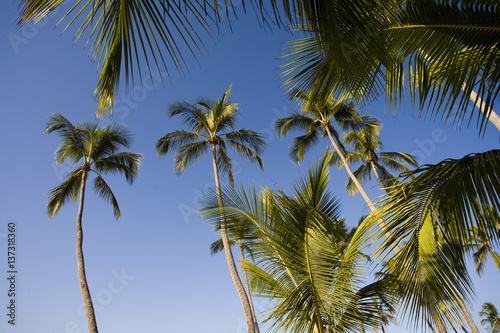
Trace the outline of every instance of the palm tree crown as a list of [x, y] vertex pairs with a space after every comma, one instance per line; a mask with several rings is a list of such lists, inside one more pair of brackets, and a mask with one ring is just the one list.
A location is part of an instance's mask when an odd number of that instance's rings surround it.
[[492, 303], [486, 302], [487, 303], [483, 303], [482, 308], [480, 312], [480, 316], [485, 318], [481, 320], [481, 324], [484, 325], [488, 325], [487, 330], [490, 333], [500, 333], [500, 315], [498, 311], [494, 305]]
[[234, 183], [234, 177], [231, 162], [227, 152], [227, 145], [235, 150], [239, 155], [259, 164], [263, 171], [263, 161], [258, 154], [264, 150], [265, 142], [261, 134], [252, 130], [244, 129], [224, 133], [220, 133], [232, 129], [236, 123], [236, 119], [239, 110], [236, 103], [229, 103], [230, 86], [220, 100], [215, 101], [207, 98], [202, 98], [193, 103], [182, 102], [174, 102], [169, 107], [169, 117], [180, 116], [190, 131], [180, 130], [169, 133], [157, 140], [156, 147], [159, 156], [163, 156], [172, 150], [177, 149], [174, 159], [174, 170], [180, 174], [184, 172], [186, 168], [204, 155], [210, 147], [218, 147], [217, 154], [217, 161], [219, 172], [228, 177], [230, 182]]
[[[405, 164], [415, 167], [418, 165], [414, 156], [405, 153], [395, 152], [381, 152], [383, 145], [379, 135], [380, 124], [367, 129], [357, 131], [349, 130], [344, 135], [344, 143], [353, 145], [354, 151], [350, 151], [346, 152], [346, 158], [349, 163], [363, 162], [354, 172], [354, 174], [362, 184], [367, 179], [371, 179], [371, 172], [373, 171], [377, 179], [383, 188], [390, 186], [394, 177], [386, 168], [389, 168], [398, 172], [406, 172], [410, 170]], [[348, 193], [354, 194], [359, 191], [350, 178], [348, 178], [346, 186]], [[334, 154], [340, 167], [344, 166], [342, 162], [335, 153]]]
[[121, 214], [116, 198], [108, 185], [101, 175], [119, 173], [124, 175], [128, 183], [133, 183], [137, 175], [142, 158], [141, 154], [120, 150], [128, 147], [131, 143], [131, 133], [122, 125], [114, 125], [101, 128], [96, 124], [84, 122], [75, 126], [59, 113], [50, 116], [44, 133], [56, 132], [61, 138], [61, 144], [55, 152], [57, 162], [62, 163], [68, 158], [74, 163], [81, 161], [81, 166], [69, 173], [63, 183], [51, 190], [47, 206], [47, 211], [51, 219], [71, 197], [75, 203], [81, 186], [81, 178], [91, 172], [97, 174], [93, 184], [94, 190], [99, 197], [109, 202], [113, 206], [115, 218], [119, 218]]

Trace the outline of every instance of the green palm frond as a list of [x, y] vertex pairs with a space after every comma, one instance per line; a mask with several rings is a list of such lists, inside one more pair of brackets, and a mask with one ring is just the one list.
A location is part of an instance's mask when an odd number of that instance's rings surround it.
[[305, 159], [305, 153], [311, 149], [315, 145], [319, 142], [318, 133], [317, 131], [312, 131], [304, 135], [296, 137], [292, 140], [290, 144], [289, 155], [290, 159], [295, 163], [298, 164]]
[[226, 138], [232, 141], [238, 142], [242, 144], [247, 145], [253, 149], [258, 155], [264, 150], [266, 143], [262, 134], [257, 132], [253, 130], [245, 129], [241, 129], [239, 130], [230, 132], [225, 134]]
[[163, 156], [171, 151], [179, 148], [187, 144], [194, 143], [201, 135], [197, 133], [188, 132], [183, 130], [176, 130], [178, 131], [171, 132], [162, 137], [156, 141], [155, 147], [158, 156]]
[[93, 187], [95, 192], [99, 197], [100, 198], [106, 201], [112, 205], [114, 213], [115, 218], [118, 219], [120, 218], [121, 214], [118, 203], [113, 193], [108, 185], [100, 175], [99, 174], [94, 178], [94, 182]]
[[210, 128], [207, 122], [207, 118], [205, 112], [197, 106], [197, 105], [182, 101], [177, 101], [169, 104], [168, 109], [168, 114], [170, 118], [175, 116], [179, 116], [182, 120], [185, 125], [194, 133], [198, 133], [205, 129], [205, 131]]
[[[138, 2], [130, 1], [106, 1], [102, 0], [92, 1], [77, 1], [64, 15], [62, 21], [68, 22], [65, 30], [75, 24], [80, 24], [75, 36], [76, 40], [88, 35], [86, 43], [91, 46], [92, 59], [97, 61], [100, 72], [99, 80], [94, 95], [99, 102], [97, 116], [103, 116], [107, 111], [112, 114], [114, 97], [120, 80], [122, 68], [127, 86], [137, 81], [141, 81], [145, 73], [151, 75], [154, 70], [160, 73], [165, 70], [170, 77], [170, 69], [175, 67], [181, 74], [186, 70], [185, 51], [196, 57], [204, 52], [203, 36], [211, 38], [215, 36], [214, 28], [218, 23], [205, 12], [206, 5], [200, 1], [187, 1], [179, 2], [147, 0]], [[20, 24], [35, 23], [56, 9], [64, 1], [53, 1], [40, 4], [40, 0], [23, 0], [21, 4], [21, 17]], [[214, 11], [209, 2], [208, 9]]]
[[102, 158], [94, 162], [93, 166], [95, 170], [99, 173], [103, 173], [110, 174], [120, 173], [124, 175], [127, 181], [132, 184], [136, 177], [137, 177], [142, 158], [142, 154], [135, 153], [129, 152], [121, 152]]
[[196, 142], [184, 145], [178, 149], [175, 155], [174, 160], [174, 171], [178, 174], [182, 174], [186, 169], [190, 165], [199, 160], [207, 151], [209, 147], [209, 143], [205, 140]]
[[378, 155], [379, 160], [381, 161], [390, 168], [397, 171], [401, 172], [405, 172], [409, 171], [407, 165], [414, 167], [418, 167], [418, 164], [415, 157], [409, 154], [397, 152], [380, 152]]
[[69, 157], [73, 163], [75, 163], [82, 159], [85, 155], [85, 150], [83, 146], [82, 135], [82, 131], [77, 128], [62, 115], [59, 113], [54, 113], [49, 117], [44, 134], [49, 134], [55, 132], [62, 138], [63, 144], [58, 147], [55, 153], [56, 161], [59, 163], [63, 163], [65, 159]]
[[[469, 155], [457, 160], [445, 160], [435, 165], [425, 165], [416, 170], [408, 172], [399, 177], [401, 181], [415, 175], [413, 180], [396, 183], [377, 210], [368, 216], [358, 230], [356, 236], [370, 234], [377, 240], [390, 233], [389, 237], [381, 242], [374, 254], [380, 259], [385, 258], [396, 245], [402, 248], [384, 267], [400, 282], [400, 300], [403, 313], [413, 318], [417, 318], [421, 315], [420, 310], [431, 318], [440, 318], [444, 325], [453, 323], [456, 318], [460, 318], [460, 303], [469, 300], [473, 291], [465, 263], [466, 250], [470, 232], [475, 227], [480, 227], [492, 238], [498, 237], [496, 224], [484, 219], [482, 214], [489, 209], [498, 211], [500, 207], [500, 197], [499, 166], [500, 151], [495, 150], [484, 153]], [[381, 217], [386, 225], [384, 230], [373, 229], [376, 223]], [[446, 307], [446, 311], [441, 310], [442, 305]]]
[[56, 187], [51, 190], [48, 195], [48, 201], [46, 210], [50, 218], [53, 218], [56, 213], [61, 209], [70, 198], [75, 202], [77, 198], [81, 183], [81, 169], [79, 168], [67, 174], [65, 181]]
[[232, 140], [226, 138], [222, 141], [226, 141], [232, 149], [233, 148], [240, 156], [245, 158], [252, 162], [257, 162], [259, 165], [262, 171], [264, 170], [264, 166], [262, 158], [257, 154], [257, 152], [243, 144], [239, 142]]
[[127, 129], [125, 125], [119, 124], [112, 124], [105, 127], [97, 129], [92, 127], [94, 125], [90, 124], [86, 126], [84, 124], [84, 128], [88, 128], [89, 131], [94, 131], [98, 135], [95, 135], [96, 139], [97, 139], [93, 145], [92, 150], [92, 154], [91, 158], [97, 160], [101, 158], [115, 153], [122, 149], [127, 148], [132, 144], [132, 136], [131, 132]]
[[280, 138], [285, 136], [290, 130], [298, 130], [306, 132], [310, 132], [317, 129], [321, 126], [319, 122], [305, 115], [297, 113], [294, 113], [286, 117], [280, 118], [276, 120], [273, 126], [276, 133]]

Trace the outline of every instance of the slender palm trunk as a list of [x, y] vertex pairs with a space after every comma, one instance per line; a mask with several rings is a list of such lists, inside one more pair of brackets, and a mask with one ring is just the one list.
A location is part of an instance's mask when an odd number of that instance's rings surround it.
[[[487, 115], [490, 122], [499, 130], [500, 130], [500, 118], [490, 107], [486, 108], [481, 97], [477, 95], [477, 93], [473, 90], [472, 89], [470, 96], [470, 98], [480, 110], [482, 113]], [[465, 90], [466, 87], [465, 82], [462, 87], [462, 90]]]
[[78, 272], [78, 278], [83, 300], [89, 331], [89, 333], [98, 333], [98, 330], [92, 301], [86, 277], [83, 250], [83, 240], [82, 217], [83, 213], [85, 189], [88, 170], [82, 170], [82, 176], [80, 190], [80, 195], [79, 208], [76, 222], [77, 236], [77, 243], [76, 248]]
[[[243, 269], [244, 276], [247, 293], [247, 295], [250, 305], [252, 313], [253, 321], [254, 319], [255, 331], [256, 333], [260, 333], [260, 331], [256, 317], [251, 294], [250, 289], [248, 275], [246, 269]], [[243, 243], [240, 242], [240, 248], [242, 260], [246, 259], [245, 258], [244, 254]]]
[[255, 333], [256, 331], [250, 304], [244, 287], [239, 276], [234, 260], [231, 248], [226, 231], [226, 223], [223, 203], [220, 188], [220, 183], [217, 164], [216, 147], [212, 142], [213, 167], [216, 185], [216, 192], [221, 213], [221, 237], [231, 277], [235, 286], [241, 301], [243, 308], [247, 325], [248, 333]]
[[[363, 197], [372, 212], [376, 209], [376, 208], [359, 181], [354, 174], [351, 169], [344, 155], [335, 141], [328, 127], [329, 126], [323, 126], [334, 148], [341, 159], [347, 172], [354, 183]], [[381, 220], [376, 221], [384, 232], [387, 238], [391, 237], [389, 232], [385, 232], [386, 229], [385, 223]], [[395, 251], [399, 250], [399, 248], [396, 244]]]

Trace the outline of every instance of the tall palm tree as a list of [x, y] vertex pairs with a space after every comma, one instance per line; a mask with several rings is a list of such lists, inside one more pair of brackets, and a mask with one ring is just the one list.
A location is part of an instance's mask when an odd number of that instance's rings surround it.
[[[175, 102], [169, 105], [169, 117], [180, 116], [189, 131], [179, 130], [167, 134], [157, 140], [156, 145], [158, 156], [163, 156], [173, 150], [177, 150], [174, 159], [174, 170], [179, 174], [183, 173], [187, 166], [200, 159], [207, 151], [211, 150], [217, 197], [220, 211], [224, 212], [224, 206], [220, 192], [220, 174], [228, 177], [232, 185], [234, 181], [231, 161], [227, 151], [227, 145], [232, 148], [241, 156], [253, 162], [258, 162], [263, 171], [263, 161], [258, 154], [263, 150], [265, 143], [262, 135], [255, 131], [246, 129], [228, 132], [235, 126], [238, 112], [237, 104], [229, 102], [229, 96], [231, 88], [230, 85], [221, 98], [217, 101], [206, 98], [202, 98], [194, 103], [180, 102]], [[243, 306], [249, 333], [255, 333], [257, 324], [253, 320], [251, 306], [236, 267], [228, 237], [228, 233], [224, 214], [221, 214], [220, 225], [220, 231], [229, 270]]]
[[480, 316], [485, 318], [481, 320], [481, 324], [484, 325], [488, 325], [487, 330], [490, 333], [500, 333], [500, 315], [498, 311], [494, 305], [492, 303], [486, 302], [487, 303], [483, 303], [482, 308], [480, 312]]
[[[306, 176], [293, 183], [293, 193], [289, 195], [279, 189], [272, 192], [268, 187], [261, 190], [254, 187], [246, 188], [242, 186], [237, 188], [227, 187], [223, 189], [225, 208], [224, 213], [228, 223], [234, 224], [242, 220], [252, 225], [257, 237], [251, 243], [255, 262], [244, 261], [243, 265], [248, 271], [251, 278], [252, 287], [258, 295], [268, 298], [274, 305], [266, 313], [274, 331], [327, 333], [349, 331], [357, 329], [362, 321], [365, 325], [373, 325], [378, 317], [379, 306], [371, 301], [384, 292], [379, 288], [361, 288], [359, 285], [362, 278], [362, 265], [366, 257], [360, 250], [361, 243], [353, 243], [341, 217], [339, 203], [335, 196], [328, 190], [330, 155], [313, 165]], [[201, 213], [208, 220], [217, 221], [220, 217], [217, 200], [212, 192], [207, 192], [201, 206]]]
[[328, 137], [335, 151], [343, 163], [350, 177], [362, 195], [371, 210], [375, 210], [375, 206], [350, 168], [345, 156], [345, 150], [342, 144], [337, 130], [333, 127], [334, 123], [338, 123], [339, 127], [343, 129], [351, 128], [358, 129], [377, 126], [379, 122], [367, 116], [360, 116], [357, 112], [353, 102], [346, 102], [345, 99], [335, 100], [332, 95], [325, 99], [317, 99], [311, 92], [307, 93], [299, 91], [295, 91], [292, 96], [300, 101], [303, 109], [303, 113], [295, 113], [287, 117], [280, 118], [275, 121], [274, 127], [277, 134], [281, 137], [285, 136], [290, 130], [302, 130], [305, 134], [293, 139], [290, 150], [290, 156], [293, 161], [299, 162], [304, 159], [305, 152], [315, 145], [319, 141], [319, 137]]
[[[406, 165], [417, 167], [417, 162], [414, 156], [405, 153], [395, 152], [381, 152], [383, 145], [379, 135], [379, 126], [375, 126], [371, 128], [358, 131], [347, 131], [344, 135], [344, 143], [353, 145], [354, 151], [348, 151], [346, 154], [346, 160], [350, 163], [363, 162], [353, 173], [360, 182], [371, 178], [372, 170], [375, 175], [382, 188], [384, 188], [388, 191], [387, 187], [391, 186], [394, 176], [386, 169], [389, 168], [400, 173], [410, 171]], [[359, 190], [354, 185], [351, 178], [347, 179], [346, 189], [351, 194], [355, 194]], [[339, 167], [343, 166], [342, 161], [339, 161]]]
[[68, 158], [74, 163], [83, 162], [80, 166], [68, 174], [64, 182], [50, 191], [47, 206], [48, 215], [51, 219], [66, 203], [71, 198], [75, 204], [79, 194], [79, 207], [76, 221], [77, 237], [76, 253], [77, 253], [78, 277], [90, 333], [97, 333], [98, 329], [91, 297], [86, 276], [83, 252], [83, 238], [82, 219], [87, 178], [90, 172], [97, 174], [93, 182], [94, 192], [101, 198], [112, 204], [116, 219], [120, 217], [120, 211], [117, 200], [102, 175], [119, 173], [124, 175], [128, 182], [133, 184], [143, 155], [121, 150], [128, 147], [131, 142], [131, 134], [123, 125], [111, 125], [101, 128], [92, 123], [81, 123], [75, 126], [59, 113], [50, 116], [45, 130], [47, 134], [54, 132], [61, 137], [61, 143], [55, 153], [57, 162], [62, 163]]

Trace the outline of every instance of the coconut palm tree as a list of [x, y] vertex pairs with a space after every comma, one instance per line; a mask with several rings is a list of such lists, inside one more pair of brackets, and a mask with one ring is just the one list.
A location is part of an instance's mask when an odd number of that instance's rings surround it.
[[484, 325], [488, 325], [487, 330], [490, 333], [500, 333], [500, 315], [498, 311], [494, 305], [492, 303], [486, 302], [487, 303], [483, 303], [482, 308], [480, 312], [480, 316], [485, 318], [481, 320], [481, 324]]
[[[333, 21], [329, 27], [310, 20], [295, 28], [307, 35], [285, 44], [285, 57], [289, 60], [282, 66], [287, 80], [283, 83], [289, 89], [313, 90], [326, 96], [332, 92], [336, 95], [354, 91], [360, 99], [367, 101], [374, 100], [383, 90], [390, 105], [395, 107], [398, 101], [403, 100], [405, 84], [409, 84], [412, 92], [410, 96], [413, 102], [418, 102], [420, 114], [425, 108], [436, 117], [450, 119], [460, 124], [467, 116], [470, 120], [476, 112], [469, 102], [470, 98], [483, 113], [477, 117], [480, 131], [484, 129], [487, 118], [496, 120], [495, 126], [500, 129], [499, 117], [491, 109], [500, 91], [499, 67], [500, 61], [500, 52], [496, 44], [500, 33], [500, 22], [498, 18], [498, 4], [494, 1], [482, 1], [474, 0], [457, 2], [412, 0], [403, 2], [388, 1], [385, 8], [378, 4], [378, 9], [383, 11], [382, 15], [366, 15], [363, 28], [353, 29], [354, 19], [351, 15], [347, 20], [351, 23], [339, 28]], [[359, 18], [365, 15], [364, 11], [355, 16]], [[333, 40], [336, 34], [342, 37]], [[339, 5], [336, 14], [342, 10]]]
[[[169, 104], [169, 117], [180, 116], [189, 131], [179, 130], [167, 134], [157, 140], [156, 145], [158, 156], [163, 156], [173, 150], [177, 150], [174, 159], [174, 170], [179, 174], [183, 173], [187, 167], [199, 159], [207, 152], [211, 150], [216, 190], [220, 211], [224, 212], [224, 204], [220, 195], [220, 174], [227, 177], [232, 185], [234, 181], [231, 160], [228, 154], [228, 146], [233, 149], [241, 156], [253, 162], [257, 162], [263, 171], [263, 161], [258, 154], [263, 150], [265, 143], [262, 135], [252, 130], [244, 129], [227, 132], [235, 127], [238, 110], [237, 104], [229, 102], [229, 96], [232, 87], [230, 85], [221, 98], [217, 101], [206, 98], [202, 98], [192, 104], [182, 101]], [[249, 333], [253, 333], [256, 331], [249, 300], [237, 271], [229, 241], [227, 228], [223, 213], [221, 214], [220, 225], [220, 232], [230, 273], [243, 306]]]
[[101, 198], [107, 201], [112, 205], [115, 217], [119, 218], [121, 213], [115, 196], [102, 176], [106, 174], [113, 174], [118, 173], [123, 174], [129, 183], [133, 183], [138, 173], [138, 169], [142, 158], [141, 154], [121, 150], [130, 146], [131, 140], [131, 134], [123, 125], [111, 125], [101, 128], [92, 123], [80, 123], [75, 126], [59, 113], [50, 116], [44, 133], [48, 134], [54, 132], [61, 137], [61, 143], [55, 153], [57, 162], [62, 163], [68, 158], [74, 163], [83, 163], [77, 168], [68, 174], [64, 182], [52, 189], [49, 193], [47, 208], [48, 215], [51, 219], [65, 204], [70, 198], [75, 203], [79, 195], [79, 207], [76, 221], [77, 237], [77, 244], [76, 248], [78, 268], [78, 277], [90, 333], [97, 333], [98, 330], [93, 305], [86, 277], [83, 249], [83, 237], [82, 220], [86, 187], [88, 176], [93, 172], [96, 176], [93, 182], [94, 191]]
[[[344, 135], [344, 143], [353, 145], [354, 151], [348, 151], [346, 154], [346, 160], [350, 163], [363, 162], [353, 173], [361, 183], [367, 179], [371, 179], [371, 173], [374, 173], [382, 188], [385, 188], [388, 192], [388, 187], [392, 185], [391, 179], [395, 177], [386, 169], [389, 168], [400, 173], [410, 171], [406, 164], [417, 168], [417, 162], [414, 156], [408, 154], [397, 152], [381, 152], [383, 145], [379, 135], [379, 130], [380, 126], [375, 126], [371, 128], [358, 131], [347, 131]], [[359, 191], [353, 183], [351, 178], [348, 178], [346, 185], [347, 192], [353, 195]], [[342, 161], [338, 160], [339, 167], [343, 167]]]
[[[340, 208], [338, 200], [328, 189], [330, 154], [310, 168], [308, 174], [293, 184], [293, 193], [289, 195], [280, 189], [272, 192], [268, 187], [261, 190], [254, 187], [225, 187], [222, 192], [225, 208], [224, 215], [229, 224], [234, 224], [242, 220], [252, 225], [256, 238], [251, 243], [255, 262], [244, 261], [243, 266], [249, 271], [252, 287], [256, 294], [269, 299], [273, 304], [272, 308], [265, 312], [273, 330], [291, 332], [312, 332], [321, 333], [350, 331], [359, 328], [360, 322], [371, 327], [377, 321], [380, 305], [372, 301], [384, 292], [381, 288], [360, 288], [359, 283], [362, 278], [362, 266], [366, 256], [360, 251], [361, 243], [351, 243], [350, 238], [351, 234], [344, 225], [344, 221], [340, 216]], [[218, 201], [213, 192], [207, 192], [202, 200], [201, 209], [202, 216], [211, 221], [218, 221], [221, 213], [218, 209]]]
[[339, 134], [333, 127], [334, 123], [338, 123], [339, 127], [343, 129], [351, 128], [356, 129], [368, 128], [378, 125], [378, 121], [370, 117], [358, 115], [353, 102], [348, 102], [344, 99], [335, 100], [331, 94], [326, 100], [315, 99], [317, 98], [310, 93], [306, 93], [299, 91], [293, 93], [293, 99], [298, 99], [301, 104], [303, 111], [302, 113], [295, 113], [287, 117], [280, 118], [275, 121], [274, 127], [278, 136], [283, 137], [291, 130], [302, 130], [305, 134], [293, 139], [290, 150], [290, 156], [293, 161], [299, 162], [304, 159], [305, 152], [318, 143], [320, 137], [327, 136], [346, 169], [350, 177], [371, 210], [375, 210], [375, 206], [369, 197], [359, 181], [355, 176], [346, 160], [345, 151], [340, 139]]
[[[383, 240], [374, 253], [375, 257], [386, 258], [395, 246], [402, 246], [399, 252], [388, 260], [383, 269], [399, 280], [399, 298], [407, 316], [420, 316], [420, 311], [428, 318], [441, 317], [443, 325], [450, 325], [462, 316], [474, 332], [478, 331], [468, 313], [466, 306], [473, 294], [472, 284], [466, 266], [466, 258], [470, 253], [469, 240], [471, 230], [476, 227], [483, 231], [496, 245], [500, 242], [497, 223], [493, 220], [483, 218], [486, 211], [500, 211], [500, 164], [500, 151], [495, 150], [479, 154], [472, 154], [456, 160], [449, 159], [434, 165], [426, 165], [399, 176], [398, 183], [383, 199], [376, 212], [370, 214], [365, 220], [354, 237], [366, 237], [365, 233], [372, 234], [374, 241], [390, 233], [389, 238]], [[386, 226], [386, 230], [377, 230], [371, 227], [382, 218]]]
[[[492, 255], [491, 256], [498, 270], [500, 270], [500, 255], [493, 249], [492, 245], [495, 241], [494, 237], [487, 233], [480, 227], [473, 227], [469, 241], [468, 246], [473, 251], [472, 256], [473, 260], [476, 265], [476, 271], [478, 275], [482, 275], [484, 268], [488, 255]], [[496, 214], [496, 225], [500, 221], [498, 218], [498, 212], [489, 211], [494, 217]]]

